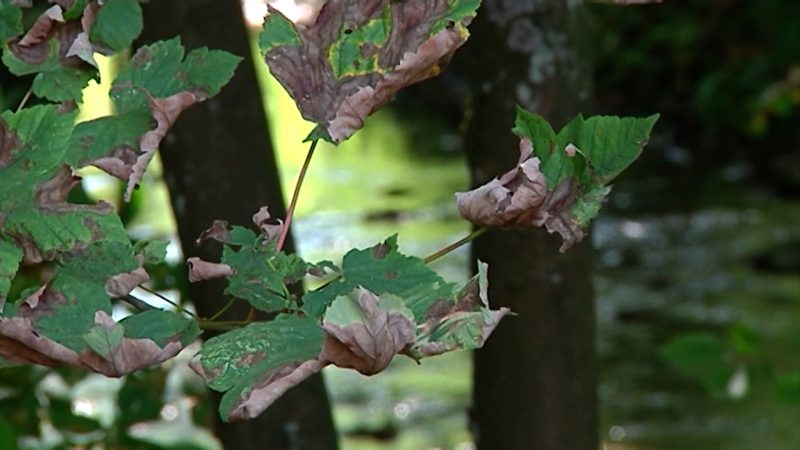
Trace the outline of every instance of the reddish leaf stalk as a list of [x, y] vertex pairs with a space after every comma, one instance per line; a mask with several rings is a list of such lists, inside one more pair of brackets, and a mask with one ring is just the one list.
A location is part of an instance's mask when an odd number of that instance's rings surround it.
[[428, 264], [453, 251], [465, 244], [470, 242], [487, 231], [489, 227], [483, 227], [477, 229], [473, 231], [468, 235], [453, 243], [443, 248], [424, 258], [423, 261]]
[[284, 244], [289, 231], [296, 206], [299, 197], [299, 193], [316, 147], [318, 143], [318, 140], [313, 140], [309, 149], [295, 185], [293, 195], [289, 206], [287, 210], [285, 221], [276, 245], [276, 250], [280, 251]]

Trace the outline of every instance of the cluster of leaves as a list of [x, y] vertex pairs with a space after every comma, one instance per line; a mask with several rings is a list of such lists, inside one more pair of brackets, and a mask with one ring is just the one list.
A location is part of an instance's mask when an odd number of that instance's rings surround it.
[[581, 115], [577, 116], [558, 133], [540, 116], [518, 108], [514, 131], [520, 138], [520, 156], [518, 165], [500, 177], [472, 191], [457, 194], [457, 203], [462, 217], [478, 225], [491, 226], [543, 226], [551, 233], [558, 233], [563, 239], [562, 252], [583, 239], [587, 225], [598, 213], [602, 203], [612, 188], [607, 184], [639, 157], [659, 116], [655, 115], [645, 118], [622, 118], [611, 116], [597, 116], [586, 119]]
[[[455, 350], [479, 348], [508, 310], [490, 311], [486, 294], [486, 266], [481, 264], [478, 276], [462, 287], [447, 283], [420, 259], [400, 254], [395, 236], [371, 248], [347, 252], [340, 268], [329, 262], [310, 264], [299, 258], [276, 250], [274, 227], [263, 222], [269, 217], [263, 209], [253, 217], [262, 234], [217, 220], [199, 239], [213, 239], [225, 245], [221, 263], [213, 263], [190, 258], [190, 279], [197, 281], [211, 278], [226, 277], [229, 283], [225, 293], [246, 300], [254, 309], [279, 314], [274, 321], [254, 323], [207, 340], [192, 367], [205, 378], [212, 389], [225, 391], [219, 412], [227, 419], [249, 418], [259, 414], [285, 391], [330, 364], [354, 369], [368, 376], [383, 371], [394, 356], [401, 353], [416, 359]], [[307, 275], [330, 278], [324, 286], [299, 298], [287, 287]]]
[[[76, 125], [75, 101], [88, 80], [98, 75], [91, 56], [94, 51], [109, 53], [129, 47], [141, 28], [141, 11], [136, 0], [101, 3], [93, 1], [58, 2], [39, 15], [23, 35], [22, 20], [31, 2], [1, 0], [0, 5], [0, 35], [3, 39], [3, 62], [17, 75], [36, 73], [31, 92], [44, 99], [59, 102], [1, 113], [0, 125], [0, 364], [34, 363], [52, 366], [67, 364], [118, 377], [173, 357], [200, 333], [196, 322], [171, 312], [151, 308], [118, 321], [111, 319], [112, 299], [125, 299], [135, 287], [150, 279], [144, 267], [163, 260], [167, 243], [144, 241], [132, 243], [112, 205], [102, 202], [90, 205], [69, 203], [68, 196], [80, 179], [74, 171], [91, 164], [129, 182], [128, 194], [137, 182], [164, 135], [183, 109], [216, 93], [232, 75], [239, 58], [221, 52], [198, 49], [186, 54], [177, 39], [141, 48], [114, 81], [111, 95], [117, 114]], [[15, 303], [6, 299], [21, 269], [32, 266], [44, 268], [40, 282], [23, 290]]]
[[[127, 200], [163, 138], [182, 110], [217, 93], [232, 75], [239, 58], [223, 52], [197, 48], [186, 55], [177, 38], [140, 48], [114, 82], [110, 92], [117, 114], [75, 125], [74, 103], [87, 81], [97, 75], [91, 53], [116, 51], [128, 47], [141, 28], [141, 13], [136, 0], [59, 2], [41, 14], [24, 36], [20, 21], [26, 1], [0, 0], [0, 35], [4, 41], [3, 61], [17, 74], [37, 73], [32, 93], [60, 104], [38, 106], [0, 115], [0, 358], [1, 363], [69, 364], [117, 377], [169, 359], [199, 335], [198, 322], [171, 312], [149, 309], [116, 322], [110, 316], [113, 299], [127, 299], [132, 289], [149, 280], [144, 266], [164, 259], [164, 243], [130, 241], [117, 214], [108, 204], [78, 205], [66, 200], [78, 180], [73, 170], [91, 164], [127, 182]], [[383, 370], [398, 353], [415, 359], [481, 346], [509, 309], [490, 310], [487, 297], [487, 267], [479, 262], [478, 275], [461, 287], [446, 282], [420, 259], [399, 253], [395, 236], [371, 248], [348, 251], [339, 267], [329, 262], [312, 264], [280, 250], [286, 224], [272, 224], [266, 207], [252, 217], [259, 233], [218, 220], [198, 240], [215, 240], [225, 245], [221, 262], [188, 259], [190, 281], [226, 277], [227, 294], [277, 318], [266, 322], [251, 322], [206, 341], [192, 365], [212, 389], [225, 392], [219, 410], [225, 420], [255, 417], [288, 389], [330, 364], [372, 375]], [[363, 126], [364, 120], [405, 86], [437, 74], [468, 36], [467, 27], [480, 4], [480, 0], [363, 1], [329, 0], [308, 26], [295, 25], [273, 9], [259, 39], [268, 67], [295, 99], [303, 115], [319, 125], [308, 139], [341, 142]], [[520, 109], [515, 132], [520, 135], [522, 154], [518, 167], [485, 186], [457, 198], [463, 216], [477, 224], [491, 226], [542, 226], [565, 237], [565, 247], [579, 240], [609, 189], [606, 185], [638, 156], [656, 119], [577, 118], [557, 135], [542, 118]], [[12, 302], [5, 299], [22, 266], [48, 264], [47, 276]], [[309, 276], [328, 277], [323, 287], [299, 297], [289, 287]]]

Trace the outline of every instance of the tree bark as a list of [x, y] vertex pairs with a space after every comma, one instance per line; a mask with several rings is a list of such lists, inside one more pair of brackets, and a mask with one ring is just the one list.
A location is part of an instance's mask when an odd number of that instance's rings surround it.
[[[244, 58], [231, 82], [215, 97], [184, 112], [161, 146], [161, 156], [182, 246], [186, 255], [212, 260], [219, 257], [219, 248], [196, 248], [193, 240], [217, 218], [236, 224], [252, 225], [251, 216], [263, 205], [269, 205], [272, 216], [283, 217], [285, 210], [278, 174], [250, 51], [249, 40], [238, 1], [203, 0], [157, 0], [145, 4], [145, 26], [143, 41], [148, 42], [180, 35], [186, 48], [206, 47], [226, 50]], [[225, 448], [238, 450], [257, 449], [328, 450], [337, 448], [337, 439], [330, 413], [330, 407], [321, 376], [316, 376], [291, 390], [259, 417], [250, 421], [227, 423], [218, 420], [215, 429]], [[190, 285], [188, 294], [202, 317], [209, 317], [225, 304], [222, 294], [223, 284], [203, 282]], [[219, 320], [240, 320], [247, 316], [249, 307], [241, 300]], [[284, 248], [292, 252], [293, 245], [290, 238]]]
[[[489, 264], [489, 296], [493, 306], [508, 306], [519, 315], [504, 320], [482, 350], [475, 352], [472, 426], [478, 449], [527, 450], [598, 449], [595, 350], [595, 322], [591, 276], [591, 243], [586, 242], [559, 255], [559, 239], [541, 230], [492, 230], [473, 242], [473, 256]], [[582, 29], [583, 9], [579, 2], [568, 0], [486, 0], [471, 29], [473, 37], [456, 59], [473, 86], [472, 117], [468, 127], [466, 142], [474, 185], [480, 185], [512, 168], [518, 159], [518, 138], [510, 132], [514, 118], [514, 107], [518, 104], [547, 118], [557, 130], [587, 103], [591, 91], [590, 66], [585, 57]]]

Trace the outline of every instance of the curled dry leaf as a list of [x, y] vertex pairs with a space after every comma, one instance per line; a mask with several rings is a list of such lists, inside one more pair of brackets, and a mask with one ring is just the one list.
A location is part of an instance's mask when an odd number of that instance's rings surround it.
[[209, 239], [224, 243], [230, 243], [230, 231], [228, 222], [221, 220], [213, 220], [212, 226], [202, 232], [194, 243], [199, 246], [201, 245]]
[[149, 275], [143, 267], [140, 266], [132, 271], [115, 275], [107, 280], [105, 284], [105, 290], [108, 295], [113, 298], [121, 298], [127, 296], [134, 289], [141, 284], [146, 282], [150, 279]]
[[[94, 325], [84, 337], [88, 345], [79, 350], [67, 347], [39, 332], [34, 322], [36, 315], [45, 313], [31, 313], [30, 317], [0, 318], [0, 355], [9, 362], [17, 364], [38, 364], [52, 367], [66, 365], [87, 369], [111, 377], [119, 377], [147, 367], [153, 366], [173, 357], [183, 348], [186, 342], [181, 340], [179, 332], [161, 346], [151, 339], [123, 337], [124, 328], [103, 311], [96, 311]], [[47, 306], [30, 307], [31, 311]]]
[[16, 44], [23, 47], [29, 47], [43, 41], [47, 36], [56, 23], [64, 23], [61, 6], [54, 5], [41, 14], [33, 25], [28, 31]]
[[127, 179], [128, 184], [124, 195], [125, 201], [129, 201], [133, 191], [139, 183], [149, 163], [155, 154], [161, 141], [183, 111], [189, 107], [202, 100], [197, 94], [183, 91], [166, 98], [150, 98], [150, 107], [157, 124], [156, 128], [149, 131], [142, 136], [139, 143], [141, 153], [137, 157], [135, 163], [131, 166], [130, 173]]
[[354, 369], [365, 375], [372, 375], [385, 369], [396, 354], [400, 353], [415, 342], [416, 334], [416, 325], [413, 314], [405, 305], [401, 298], [390, 295], [379, 296], [359, 286], [351, 295], [339, 296], [328, 308], [322, 326], [326, 333], [324, 344], [319, 358], [340, 367]]
[[252, 219], [255, 225], [261, 230], [263, 235], [270, 241], [276, 239], [281, 233], [284, 224], [279, 220], [279, 224], [274, 224], [268, 223], [271, 217], [267, 206], [262, 206], [258, 212], [253, 215]]
[[[95, 331], [105, 339], [100, 346], [102, 350], [98, 348], [85, 348], [79, 355], [80, 365], [98, 373], [113, 377], [118, 377], [158, 364], [171, 358], [178, 354], [183, 347], [182, 343], [177, 339], [169, 341], [162, 347], [150, 339], [124, 338], [122, 334], [123, 328], [103, 311], [97, 311], [95, 317]], [[121, 331], [116, 339], [106, 335], [116, 327]]]
[[188, 277], [190, 282], [195, 282], [205, 280], [227, 277], [233, 276], [235, 272], [233, 268], [226, 264], [218, 263], [213, 263], [205, 261], [197, 257], [192, 257], [187, 259], [187, 264], [189, 268]]
[[[54, 6], [49, 9], [38, 19], [33, 28], [20, 39], [9, 41], [7, 45], [9, 52], [25, 67], [20, 67], [12, 62], [9, 66], [15, 74], [25, 74], [38, 72], [40, 66], [44, 64], [52, 57], [57, 58], [60, 65], [64, 67], [80, 67], [81, 62], [78, 58], [68, 57], [67, 53], [81, 30], [79, 21], [75, 20], [65, 21], [61, 15], [61, 10], [59, 6]], [[54, 41], [57, 53], [51, 53], [50, 41]]]
[[517, 166], [500, 177], [474, 190], [464, 193], [456, 193], [457, 205], [461, 216], [476, 224], [487, 226], [503, 226], [524, 225], [541, 220], [540, 207], [544, 204], [547, 193], [547, 181], [539, 169], [540, 162], [537, 157], [531, 157], [532, 149], [532, 142], [523, 138], [520, 142], [520, 158]]
[[455, 300], [443, 299], [436, 302], [428, 308], [424, 321], [417, 328], [416, 342], [404, 352], [413, 358], [419, 359], [457, 350], [470, 350], [482, 347], [502, 318], [511, 313], [510, 308], [502, 307], [497, 310], [491, 310], [488, 301], [488, 279], [487, 275], [488, 265], [479, 261], [478, 266], [478, 275], [470, 280]]
[[500, 177], [474, 190], [463, 193], [456, 193], [456, 201], [461, 216], [477, 225], [503, 227], [544, 227], [551, 233], [558, 232], [564, 240], [563, 251], [574, 243], [582, 241], [584, 234], [578, 223], [571, 218], [570, 211], [579, 193], [576, 184], [570, 179], [563, 182], [549, 192], [546, 177], [541, 171], [539, 158], [532, 155], [532, 141], [523, 137], [520, 141], [520, 157], [517, 166]]
[[424, 0], [410, 1], [370, 0], [329, 0], [321, 9], [312, 25], [296, 26], [279, 12], [271, 8], [260, 39], [260, 46], [272, 73], [289, 92], [305, 118], [318, 124], [319, 136], [337, 143], [346, 139], [362, 126], [365, 119], [387, 102], [402, 88], [438, 74], [453, 54], [468, 38], [467, 26], [475, 14], [480, 0]]
[[301, 363], [297, 363], [285, 366], [280, 371], [272, 372], [253, 386], [248, 396], [236, 405], [232, 410], [229, 417], [230, 420], [239, 420], [250, 419], [258, 416], [271, 405], [287, 391], [313, 375], [321, 371], [328, 364], [317, 359], [313, 359]]

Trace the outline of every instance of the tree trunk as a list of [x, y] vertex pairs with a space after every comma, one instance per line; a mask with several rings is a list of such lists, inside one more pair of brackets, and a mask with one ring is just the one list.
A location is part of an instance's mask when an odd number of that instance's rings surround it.
[[[595, 322], [591, 276], [591, 242], [586, 242], [559, 255], [559, 239], [543, 231], [493, 230], [478, 238], [473, 247], [473, 257], [489, 263], [489, 296], [493, 306], [508, 306], [519, 315], [504, 320], [482, 350], [475, 352], [472, 426], [478, 449], [527, 450], [593, 450], [598, 448], [595, 352]], [[471, 28], [473, 37], [460, 55], [462, 68], [472, 83], [472, 114], [466, 140], [474, 184], [479, 185], [513, 167], [518, 158], [518, 139], [510, 131], [514, 118], [514, 107], [518, 104], [547, 118], [557, 130], [586, 104], [591, 91], [590, 66], [585, 58], [582, 21], [585, 11], [579, 2], [568, 0], [487, 0]]]
[[[261, 205], [269, 205], [272, 216], [283, 217], [285, 210], [277, 169], [270, 140], [240, 5], [239, 1], [205, 0], [156, 0], [144, 5], [146, 25], [143, 40], [148, 42], [180, 35], [186, 48], [206, 46], [227, 51], [245, 57], [232, 81], [215, 97], [184, 112], [161, 146], [161, 154], [182, 246], [187, 256], [198, 256], [212, 260], [219, 257], [219, 248], [196, 248], [193, 240], [217, 218], [246, 226], [252, 224], [251, 217]], [[228, 424], [218, 421], [215, 426], [217, 435], [226, 449], [239, 450], [256, 449], [329, 450], [338, 447], [322, 376], [316, 376], [291, 390], [259, 417], [253, 420]], [[226, 303], [221, 295], [224, 284], [203, 282], [190, 285], [189, 294], [201, 316], [210, 317]], [[240, 320], [246, 317], [249, 307], [242, 300], [219, 320]], [[291, 252], [293, 247], [290, 239], [284, 248]]]

